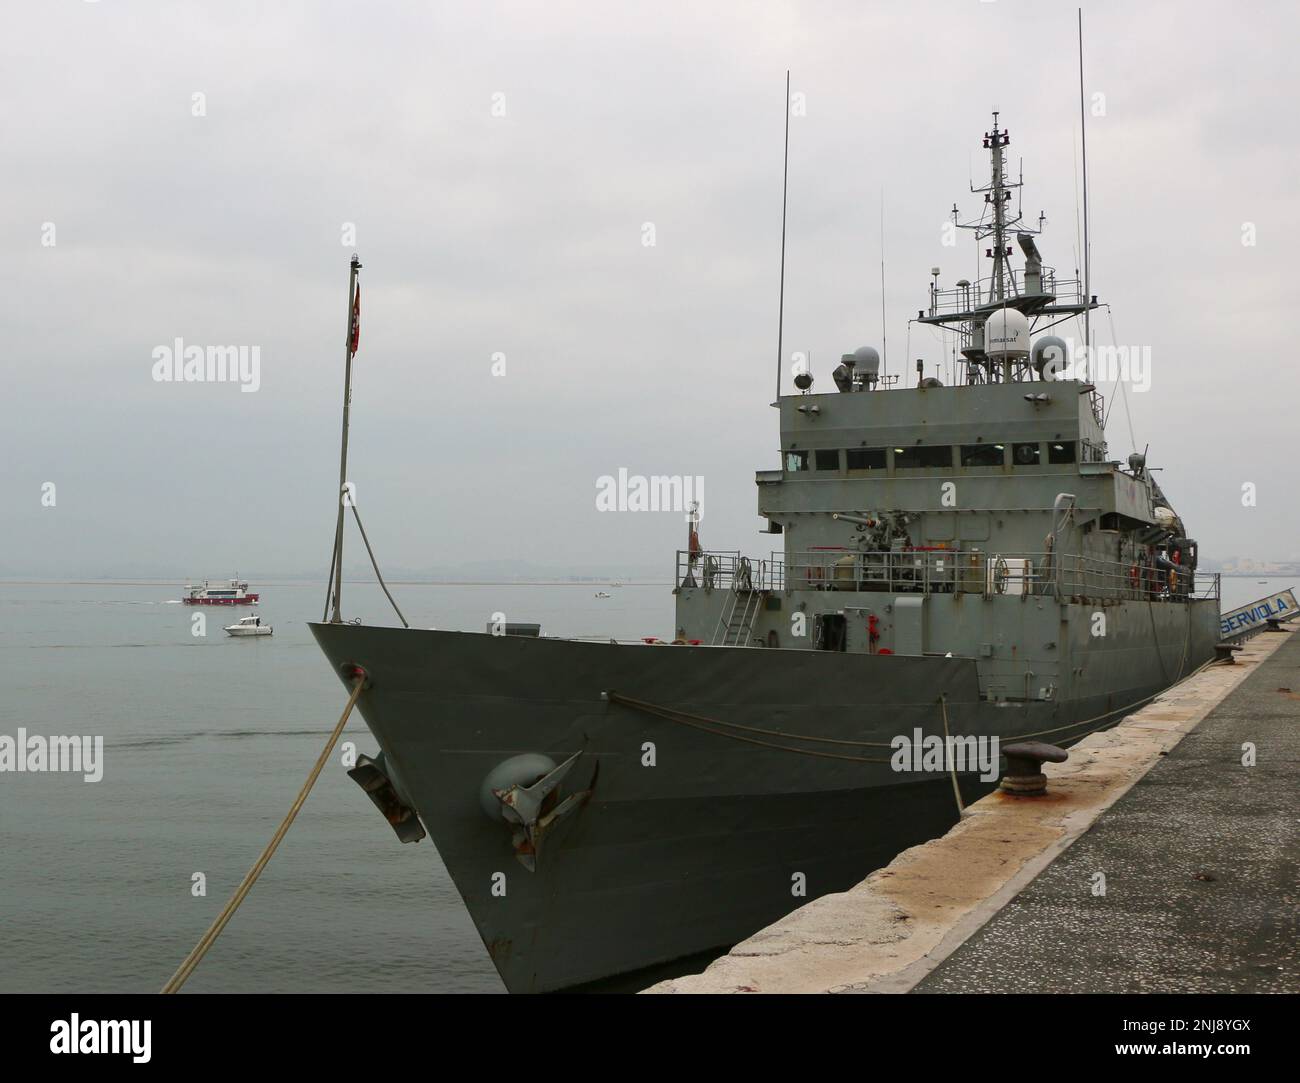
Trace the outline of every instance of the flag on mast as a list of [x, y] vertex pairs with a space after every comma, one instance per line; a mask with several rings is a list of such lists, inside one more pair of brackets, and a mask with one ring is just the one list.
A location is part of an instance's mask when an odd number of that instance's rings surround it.
[[361, 287], [358, 281], [355, 290], [349, 335], [349, 356], [355, 355], [358, 349], [359, 341], [361, 306]]

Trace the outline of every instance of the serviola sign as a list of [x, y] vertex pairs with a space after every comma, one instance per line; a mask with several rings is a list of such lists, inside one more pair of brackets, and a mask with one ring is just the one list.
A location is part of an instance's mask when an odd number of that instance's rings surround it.
[[1226, 637], [1273, 619], [1282, 620], [1290, 619], [1300, 614], [1300, 606], [1292, 590], [1287, 589], [1221, 615], [1221, 637]]

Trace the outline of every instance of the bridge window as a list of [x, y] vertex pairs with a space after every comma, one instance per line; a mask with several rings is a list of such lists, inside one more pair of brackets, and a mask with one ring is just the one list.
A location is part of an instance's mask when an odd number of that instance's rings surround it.
[[1012, 458], [1014, 464], [1018, 466], [1038, 465], [1040, 461], [1041, 451], [1039, 443], [1015, 443], [1012, 449], [1013, 453]]
[[859, 447], [846, 449], [846, 464], [849, 471], [863, 471], [882, 470], [886, 469], [886, 450], [882, 448], [867, 448]]
[[817, 471], [838, 471], [840, 467], [840, 451], [836, 450], [815, 450], [814, 455], [814, 466]]
[[793, 450], [785, 452], [785, 468], [787, 472], [794, 472], [807, 471], [809, 468], [809, 455], [807, 450]]
[[971, 466], [1004, 466], [1005, 450], [1005, 444], [978, 444], [976, 445], [963, 445], [960, 449], [961, 463], [962, 467]]
[[951, 446], [915, 446], [907, 448], [894, 448], [894, 465], [896, 469], [951, 468], [953, 460]]
[[1049, 442], [1048, 447], [1048, 462], [1054, 464], [1065, 464], [1074, 463], [1076, 458], [1075, 442]]

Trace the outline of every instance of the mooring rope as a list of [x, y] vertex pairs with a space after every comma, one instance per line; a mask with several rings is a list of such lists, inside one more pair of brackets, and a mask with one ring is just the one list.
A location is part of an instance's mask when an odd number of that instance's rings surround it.
[[341, 716], [297, 797], [277, 831], [216, 919], [160, 991], [164, 994], [177, 992], [204, 957], [255, 883], [294, 821], [321, 772], [342, 732], [366, 682], [366, 674], [360, 673]]
[[[1186, 660], [1187, 652], [1190, 642], [1190, 632], [1192, 620], [1191, 604], [1190, 599], [1185, 603], [1186, 615], [1186, 632], [1178, 669], [1179, 676], [1175, 679], [1174, 685], [1182, 680], [1181, 673]], [[1153, 632], [1153, 642], [1156, 648], [1157, 658], [1160, 664], [1162, 675], [1168, 681], [1167, 671], [1164, 664], [1154, 616], [1154, 604], [1153, 600], [1148, 600], [1147, 605]]]
[[958, 784], [955, 757], [950, 754], [951, 744], [946, 707], [946, 692], [940, 695], [940, 701], [943, 723], [945, 742], [944, 746], [949, 762], [951, 780], [959, 816], [964, 816], [965, 810]]

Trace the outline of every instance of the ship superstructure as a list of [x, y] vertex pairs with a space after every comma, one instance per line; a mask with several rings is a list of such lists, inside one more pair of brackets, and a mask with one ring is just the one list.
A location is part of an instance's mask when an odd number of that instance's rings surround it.
[[[994, 269], [987, 279], [942, 290], [935, 281], [918, 321], [951, 329], [961, 342], [960, 384], [947, 386], [918, 367], [915, 387], [884, 386], [876, 350], [866, 346], [846, 355], [832, 376], [836, 391], [817, 394], [807, 373], [795, 379], [802, 391], [781, 398], [781, 468], [757, 473], [758, 509], [785, 547], [761, 557], [732, 552], [679, 551], [677, 585], [678, 638], [722, 645], [748, 645], [919, 657], [948, 654], [976, 659], [982, 696], [1000, 702], [1083, 702], [1108, 708], [1176, 679], [1205, 658], [1213, 640], [1209, 614], [1217, 608], [1217, 579], [1197, 576], [1197, 548], [1138, 453], [1122, 464], [1109, 458], [1096, 384], [1067, 372], [1073, 351], [1063, 338], [1037, 333], [1098, 304], [1044, 265], [1031, 233], [1017, 233], [1025, 269], [1014, 271], [1007, 236], [1019, 219], [1006, 214], [1013, 188], [1003, 179], [1008, 133], [995, 127], [983, 137], [992, 159], [986, 221], [976, 225]], [[1147, 663], [1115, 670], [1101, 662], [1110, 656], [1132, 659], [1135, 638]]]

